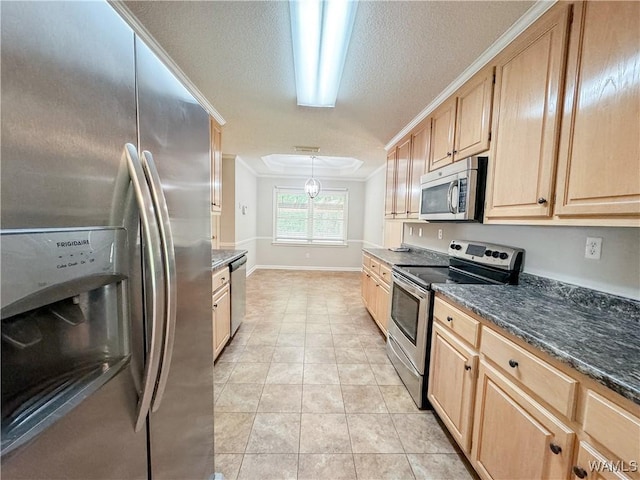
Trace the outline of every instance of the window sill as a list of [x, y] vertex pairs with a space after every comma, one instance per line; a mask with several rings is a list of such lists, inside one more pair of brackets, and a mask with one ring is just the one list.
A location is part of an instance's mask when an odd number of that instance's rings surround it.
[[306, 247], [318, 247], [322, 248], [329, 247], [336, 248], [334, 247], [342, 248], [349, 247], [347, 242], [342, 243], [338, 242], [333, 243], [329, 242], [325, 243], [311, 242], [298, 241], [300, 242], [292, 241], [273, 241], [271, 245], [278, 246]]

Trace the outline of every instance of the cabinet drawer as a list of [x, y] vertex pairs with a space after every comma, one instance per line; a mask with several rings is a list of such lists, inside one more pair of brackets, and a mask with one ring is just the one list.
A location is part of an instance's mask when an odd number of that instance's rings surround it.
[[370, 269], [370, 262], [371, 258], [369, 255], [365, 254], [363, 254], [362, 261], [363, 267]]
[[228, 266], [220, 269], [213, 272], [212, 275], [212, 292], [216, 292], [219, 288], [228, 283], [229, 279], [229, 271]]
[[[613, 468], [600, 468], [599, 471], [592, 466], [597, 465], [604, 466], [606, 465], [617, 466], [616, 462], [606, 457], [586, 442], [579, 443], [578, 453], [573, 472], [572, 480], [580, 480], [581, 477], [590, 480], [627, 480], [630, 478], [621, 471], [617, 471]], [[580, 478], [576, 472], [580, 473]], [[627, 465], [628, 469], [631, 466]]]
[[387, 265], [388, 264], [381, 263], [379, 269], [379, 274], [381, 279], [386, 285], [390, 287], [392, 280], [391, 268]]
[[535, 394], [555, 408], [569, 419], [573, 418], [577, 386], [578, 382], [515, 344], [501, 335], [486, 327], [483, 327], [480, 351], [486, 356], [493, 361], [509, 375], [518, 380]]
[[371, 257], [369, 260], [369, 269], [377, 275], [380, 275], [380, 267], [381, 263], [377, 258]]
[[586, 395], [586, 399], [583, 428], [585, 432], [595, 439], [625, 462], [640, 461], [640, 420], [628, 412], [593, 391], [589, 390]]
[[446, 327], [453, 331], [463, 339], [473, 346], [477, 348], [479, 339], [480, 325], [478, 321], [439, 298], [436, 298], [434, 302], [434, 317]]

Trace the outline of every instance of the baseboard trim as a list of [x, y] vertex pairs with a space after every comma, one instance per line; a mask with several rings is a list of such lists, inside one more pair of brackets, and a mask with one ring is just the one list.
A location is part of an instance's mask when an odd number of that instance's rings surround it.
[[350, 272], [358, 272], [363, 269], [360, 267], [334, 267], [312, 266], [300, 266], [278, 265], [256, 265], [253, 270], [259, 269], [270, 270], [291, 270], [314, 271], [327, 271]]
[[257, 270], [257, 265], [254, 265], [254, 266], [247, 270], [246, 276], [248, 277], [249, 276]]

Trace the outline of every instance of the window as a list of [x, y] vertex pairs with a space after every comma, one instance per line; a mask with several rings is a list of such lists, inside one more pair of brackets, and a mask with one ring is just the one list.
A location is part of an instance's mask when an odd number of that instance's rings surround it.
[[348, 193], [347, 189], [323, 189], [315, 199], [310, 199], [302, 188], [274, 187], [274, 243], [333, 245], [347, 245], [347, 225]]

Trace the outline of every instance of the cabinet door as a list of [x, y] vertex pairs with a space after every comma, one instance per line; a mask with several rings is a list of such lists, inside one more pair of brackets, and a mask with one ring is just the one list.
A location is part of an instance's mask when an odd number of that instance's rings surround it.
[[455, 97], [447, 101], [434, 111], [432, 115], [431, 144], [429, 156], [429, 172], [453, 162], [454, 133], [455, 129], [456, 99]]
[[411, 140], [410, 177], [408, 187], [408, 218], [418, 218], [421, 194], [420, 185], [420, 177], [428, 171], [428, 160], [431, 126], [431, 119], [427, 119], [411, 134]]
[[361, 274], [361, 297], [366, 307], [367, 305], [367, 294], [368, 276], [367, 272], [363, 270]]
[[214, 294], [213, 301], [213, 312], [215, 335], [214, 354], [214, 358], [217, 358], [229, 339], [230, 335], [230, 302], [229, 287], [227, 283], [224, 287]]
[[385, 218], [394, 218], [395, 211], [395, 201], [396, 195], [395, 191], [396, 179], [396, 148], [395, 148], [389, 152], [387, 156], [386, 167], [386, 177], [385, 200]]
[[552, 8], [503, 51], [497, 59], [495, 92], [493, 106], [493, 138], [491, 144], [490, 180], [487, 194], [488, 208], [484, 214], [488, 218], [538, 217], [542, 218], [551, 216], [553, 191], [561, 108], [560, 104], [564, 73], [570, 5], [560, 3]]
[[587, 215], [591, 216], [622, 215], [638, 217], [640, 212], [640, 63], [638, 56], [640, 41], [640, 2], [586, 2], [576, 5], [568, 60], [565, 110], [559, 159], [556, 213], [560, 215]]
[[409, 168], [411, 148], [411, 138], [409, 137], [397, 147], [396, 174], [395, 197], [395, 211], [396, 217], [406, 218], [409, 212], [408, 209], [407, 199], [409, 176]]
[[211, 119], [211, 173], [211, 211], [221, 211], [221, 181], [222, 175], [221, 171], [222, 165], [222, 138], [221, 129], [215, 120]]
[[483, 478], [498, 480], [509, 480], [566, 479], [570, 475], [571, 461], [575, 438], [575, 434], [555, 417], [529, 397], [519, 388], [481, 360], [480, 365], [476, 406], [474, 414], [474, 437], [472, 449], [472, 458], [478, 471]]
[[[599, 452], [592, 446], [586, 442], [582, 441], [579, 445], [577, 457], [572, 470], [573, 475], [571, 480], [629, 480], [629, 477], [622, 471], [625, 466], [629, 469], [632, 467], [629, 464], [623, 465], [609, 459]], [[619, 465], [620, 469], [616, 472], [615, 467]], [[593, 468], [597, 466], [601, 468]]]
[[462, 449], [466, 452], [470, 452], [473, 404], [475, 396], [475, 380], [477, 372], [478, 355], [437, 324], [434, 324], [432, 339], [431, 356], [428, 389], [428, 398]]
[[386, 337], [387, 331], [389, 313], [390, 293], [386, 288], [382, 282], [376, 282], [376, 320], [380, 328]]
[[457, 102], [455, 136], [455, 147], [453, 153], [453, 161], [469, 157], [488, 150], [494, 77], [494, 67], [492, 66], [480, 71], [464, 84], [457, 93]]

